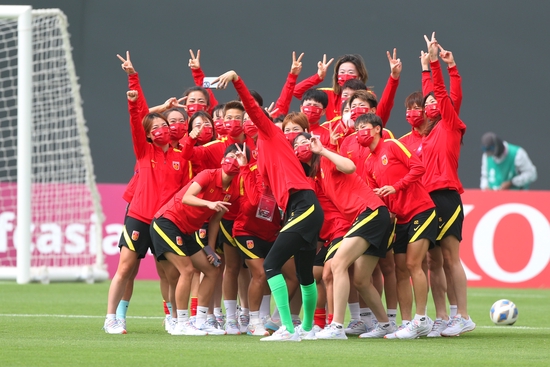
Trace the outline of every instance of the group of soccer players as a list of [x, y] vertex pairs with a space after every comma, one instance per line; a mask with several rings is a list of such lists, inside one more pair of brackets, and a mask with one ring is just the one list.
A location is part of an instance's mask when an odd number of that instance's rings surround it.
[[[240, 100], [219, 104], [211, 90], [202, 88], [204, 76], [200, 66], [200, 51], [188, 61], [197, 86], [189, 88], [180, 99], [173, 97], [160, 105], [149, 108], [129, 55], [118, 56], [129, 79], [128, 106], [136, 163], [135, 172], [123, 197], [129, 203], [119, 246], [121, 250], [118, 268], [110, 286], [104, 332], [125, 335], [127, 310], [139, 264], [149, 250], [154, 254], [166, 313], [165, 328], [172, 335], [208, 335], [245, 334], [263, 337], [261, 341], [293, 341], [323, 339], [347, 339], [347, 335], [357, 335], [361, 338], [412, 339], [420, 337], [456, 336], [476, 328], [467, 311], [466, 277], [459, 256], [463, 218], [458, 163], [465, 125], [459, 118], [462, 97], [461, 80], [452, 53], [439, 45], [434, 35], [426, 37], [427, 51], [421, 53], [422, 89], [406, 97], [406, 119], [412, 131], [397, 140], [385, 126], [390, 117], [402, 67], [395, 50], [387, 53], [391, 73], [380, 99], [365, 86], [369, 75], [360, 55], [344, 55], [335, 62], [332, 88], [314, 88], [323, 81], [334, 59], [318, 61], [318, 73], [298, 83], [303, 58], [293, 53], [291, 69], [275, 106], [264, 109], [261, 96], [248, 88], [234, 70], [217, 77], [218, 89], [233, 84]], [[435, 306], [435, 321], [427, 315], [427, 298], [431, 287]], [[450, 94], [446, 91], [439, 59], [446, 63], [450, 78]], [[289, 112], [293, 96], [301, 100], [300, 112]], [[347, 306], [352, 317], [349, 325], [343, 326]], [[395, 324], [398, 305], [403, 324]], [[272, 296], [277, 309], [270, 310]], [[381, 301], [384, 293], [387, 309]]]

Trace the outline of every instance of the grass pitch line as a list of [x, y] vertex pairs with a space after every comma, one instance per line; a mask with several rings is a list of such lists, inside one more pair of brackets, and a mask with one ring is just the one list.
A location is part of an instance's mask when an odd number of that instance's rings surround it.
[[[92, 318], [105, 318], [105, 316], [91, 315], [70, 315], [48, 314], [0, 314], [0, 317], [40, 317], [63, 318], [83, 318], [87, 319]], [[138, 316], [127, 316], [127, 318], [132, 319], [150, 319], [161, 320], [165, 318], [163, 317]]]

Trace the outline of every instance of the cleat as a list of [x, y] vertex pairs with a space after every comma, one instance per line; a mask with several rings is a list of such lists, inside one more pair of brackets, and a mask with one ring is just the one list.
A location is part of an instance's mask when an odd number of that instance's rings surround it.
[[363, 333], [367, 333], [368, 332], [366, 324], [361, 320], [354, 320], [352, 319], [348, 325], [348, 327], [344, 329], [344, 330], [347, 335], [359, 335]]
[[228, 335], [240, 335], [241, 333], [239, 326], [236, 320], [234, 320], [229, 319], [226, 323], [224, 328]]
[[436, 319], [434, 323], [430, 332], [428, 333], [427, 337], [442, 337], [441, 333], [447, 328], [448, 322], [447, 320], [437, 319]]
[[476, 325], [471, 319], [465, 319], [459, 314], [451, 319], [448, 324], [446, 329], [441, 332], [441, 335], [446, 337], [451, 336], [458, 336], [466, 332], [471, 331], [475, 329]]
[[296, 333], [291, 333], [287, 331], [285, 326], [281, 326], [277, 331], [273, 333], [273, 335], [262, 338], [261, 341], [281, 341], [300, 342], [301, 340], [299, 333], [295, 332]]
[[302, 325], [300, 325], [295, 328], [295, 333], [299, 334], [301, 340], [317, 340], [316, 333], [321, 331], [320, 327], [316, 326], [316, 325], [309, 331], [307, 331], [303, 330]]
[[169, 332], [170, 328], [170, 324], [172, 319], [171, 315], [166, 315], [164, 319], [163, 320], [163, 324], [165, 331]]
[[325, 339], [344, 340], [348, 339], [343, 328], [339, 328], [334, 324], [330, 324], [322, 330], [317, 333], [316, 334], [317, 339]]
[[250, 323], [247, 327], [247, 334], [253, 336], [269, 336], [269, 333], [264, 326], [263, 323], [259, 323], [254, 325]]
[[214, 321], [215, 325], [208, 322], [208, 320], [197, 328], [199, 330], [203, 331], [207, 333], [207, 335], [226, 335], [226, 331], [221, 329], [217, 328], [217, 323], [214, 318], [210, 320]]
[[225, 315], [217, 315], [219, 316], [215, 316], [217, 322], [220, 328], [224, 328], [226, 320], [225, 319]]
[[103, 330], [108, 334], [128, 334], [125, 328], [126, 327], [121, 324], [120, 320], [114, 319], [106, 319], [104, 323]]
[[265, 321], [264, 324], [265, 328], [269, 330], [276, 331], [281, 327], [281, 321], [279, 320], [275, 321], [268, 316]]
[[396, 332], [396, 328], [394, 323], [389, 322], [383, 325], [381, 323], [377, 323], [376, 327], [371, 331], [359, 335], [359, 338], [384, 338], [386, 335], [395, 333]]
[[247, 333], [249, 322], [250, 324], [250, 319], [249, 315], [247, 315], [241, 314], [239, 317], [239, 329], [241, 333], [242, 334]]
[[395, 328], [396, 332], [388, 334], [383, 337], [386, 339], [397, 339], [396, 333], [399, 331], [403, 330], [409, 323], [408, 321], [406, 324], [403, 324], [398, 327], [397, 328], [394, 322], [393, 325]]

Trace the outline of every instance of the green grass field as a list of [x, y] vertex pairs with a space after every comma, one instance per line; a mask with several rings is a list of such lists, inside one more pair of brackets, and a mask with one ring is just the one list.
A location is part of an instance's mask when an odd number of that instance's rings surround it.
[[[109, 284], [32, 284], [23, 286], [8, 282], [0, 283], [0, 366], [88, 365], [109, 366], [287, 366], [533, 366], [550, 366], [550, 290], [484, 289], [474, 288], [469, 290], [469, 313], [477, 324], [477, 330], [455, 338], [404, 340], [361, 340], [353, 337], [346, 341], [303, 341], [299, 343], [261, 343], [258, 338], [244, 335], [238, 336], [179, 337], [168, 335], [162, 328], [163, 310], [157, 282], [137, 281], [128, 314], [127, 335], [107, 335], [102, 330]], [[515, 326], [494, 326], [488, 316], [491, 303], [501, 298], [511, 298], [519, 307], [519, 319]]]

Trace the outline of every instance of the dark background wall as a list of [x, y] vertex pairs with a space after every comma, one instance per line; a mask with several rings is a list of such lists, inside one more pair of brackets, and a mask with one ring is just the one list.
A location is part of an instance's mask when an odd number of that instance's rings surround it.
[[[134, 163], [125, 100], [126, 78], [115, 55], [129, 49], [150, 105], [161, 103], [171, 96], [178, 96], [193, 83], [188, 66], [189, 49], [201, 49], [201, 64], [207, 76], [216, 76], [230, 69], [236, 70], [251, 88], [260, 92], [267, 104], [276, 100], [290, 67], [292, 51], [304, 52], [302, 78], [315, 73], [317, 61], [325, 54], [336, 58], [345, 53], [360, 53], [365, 60], [370, 76], [368, 83], [379, 96], [390, 72], [385, 52], [396, 47], [404, 66], [395, 106], [388, 126], [398, 137], [410, 130], [404, 118], [404, 98], [413, 91], [420, 89], [420, 51], [426, 48], [423, 36], [435, 30], [440, 44], [453, 52], [463, 80], [464, 98], [460, 116], [468, 126], [460, 161], [460, 176], [466, 188], [479, 187], [480, 157], [480, 136], [487, 131], [494, 131], [508, 141], [524, 146], [538, 169], [539, 177], [532, 189], [549, 189], [550, 173], [546, 170], [550, 127], [546, 109], [548, 100], [550, 46], [547, 40], [550, 3], [539, 1], [488, 0], [436, 1], [377, 1], [283, 0], [271, 1], [221, 0], [185, 1], [163, 0], [150, 1], [110, 0], [26, 0], [9, 2], [15, 5], [31, 4], [35, 8], [61, 8], [68, 17], [76, 69], [79, 75], [97, 182], [127, 182], [132, 173]], [[232, 100], [237, 94], [231, 89], [215, 92], [220, 101]]]

